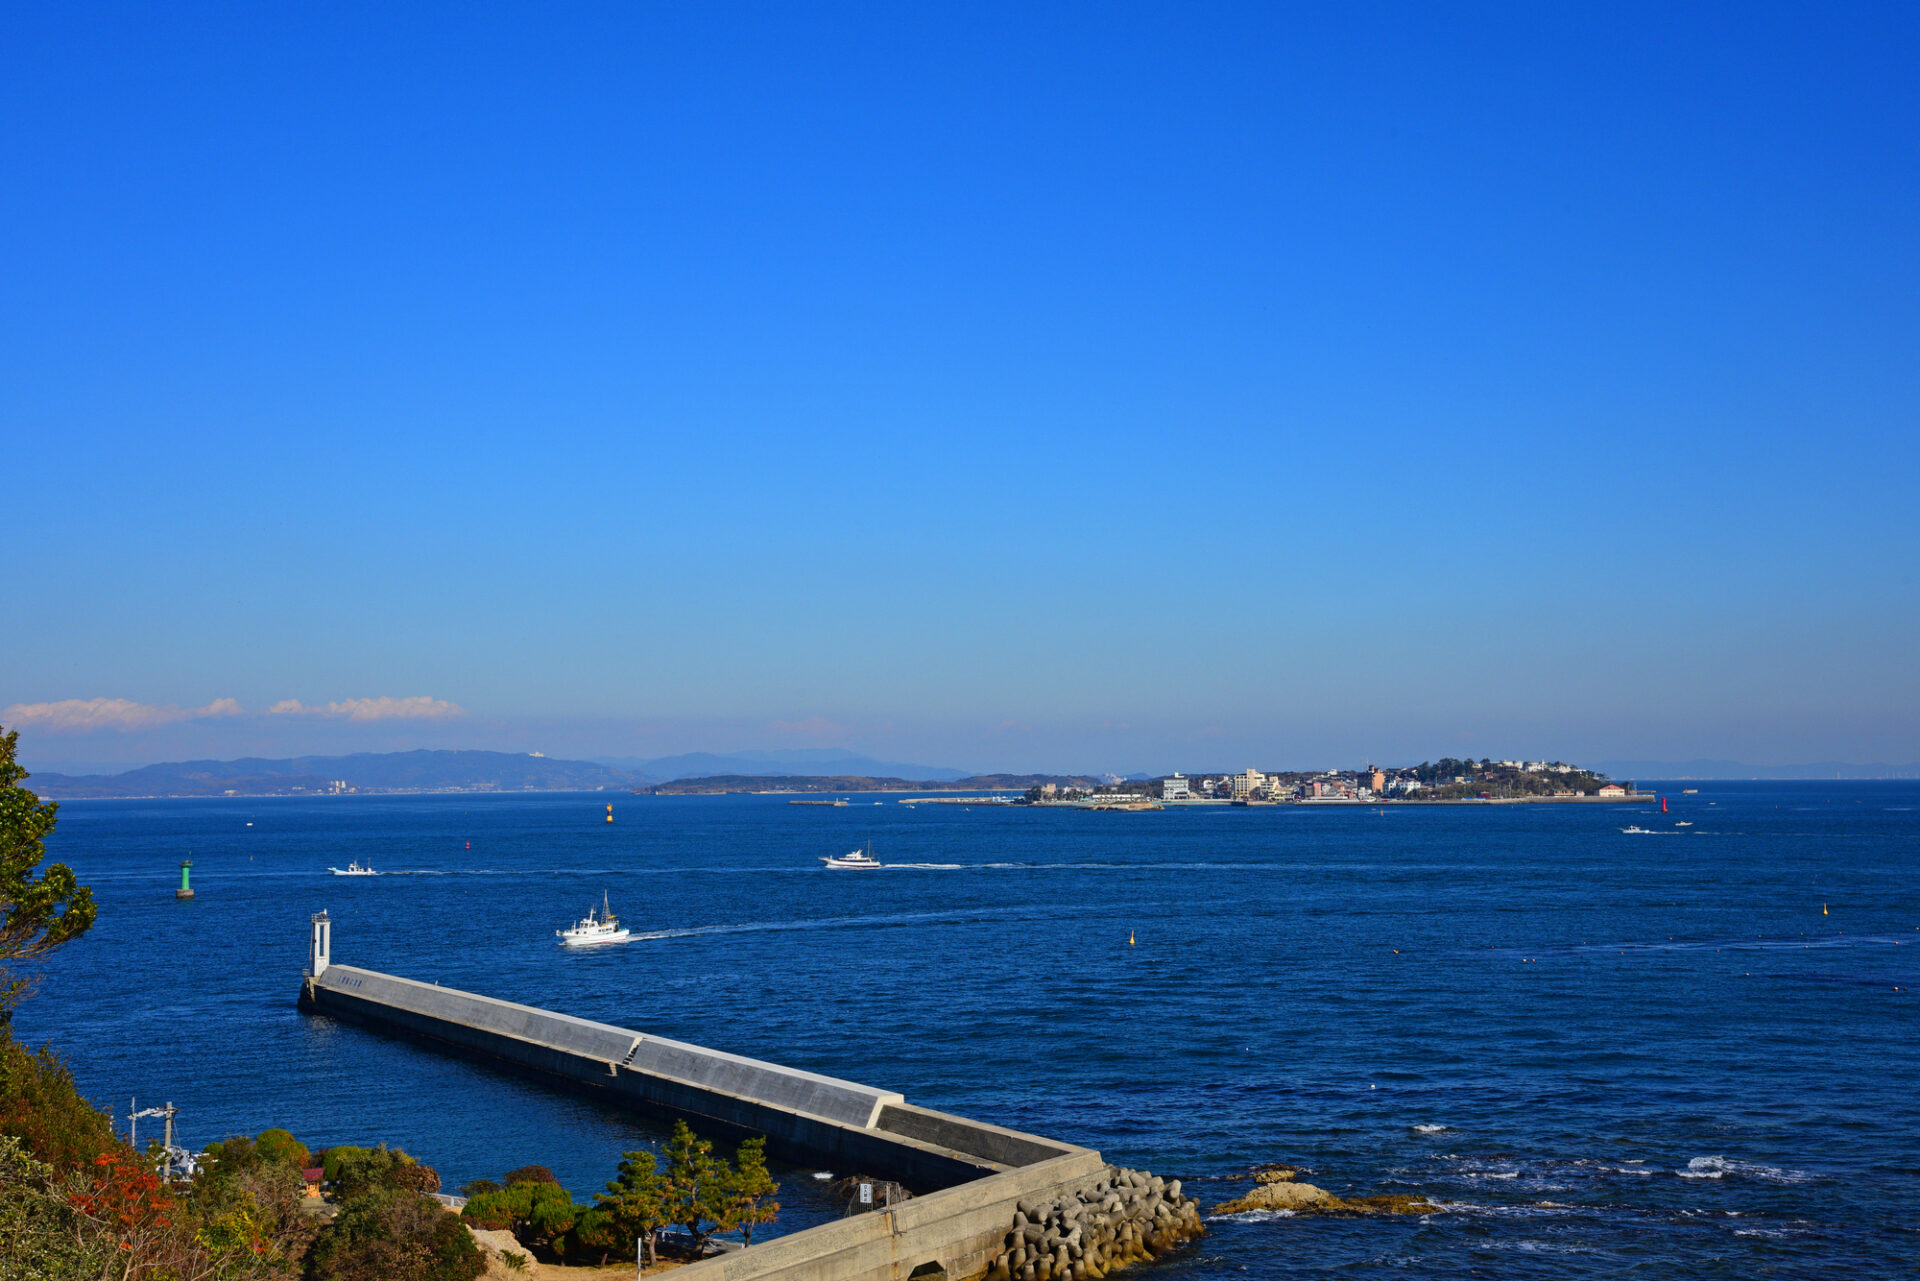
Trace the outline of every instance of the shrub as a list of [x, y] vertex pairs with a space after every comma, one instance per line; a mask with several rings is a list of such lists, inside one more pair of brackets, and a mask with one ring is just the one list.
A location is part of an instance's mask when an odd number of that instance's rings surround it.
[[238, 1170], [217, 1165], [203, 1169], [187, 1191], [187, 1205], [198, 1225], [195, 1239], [218, 1260], [220, 1277], [295, 1277], [322, 1224], [302, 1209], [304, 1181], [295, 1167], [259, 1161], [251, 1167]]
[[336, 1191], [343, 1200], [381, 1189], [427, 1193], [437, 1191], [440, 1186], [439, 1176], [429, 1167], [422, 1166], [401, 1149], [389, 1149], [384, 1143], [374, 1148], [345, 1145], [328, 1149], [324, 1163], [325, 1177], [335, 1184]]
[[461, 1188], [462, 1195], [472, 1198], [490, 1192], [502, 1190], [502, 1185], [491, 1180], [483, 1178], [471, 1181]]
[[567, 1191], [556, 1184], [525, 1182], [496, 1191], [483, 1193], [469, 1200], [461, 1213], [469, 1223], [478, 1228], [510, 1231], [522, 1241], [539, 1246], [557, 1255], [564, 1253], [564, 1239], [587, 1207], [575, 1205]]
[[313, 1249], [309, 1270], [316, 1281], [474, 1281], [485, 1269], [485, 1258], [460, 1220], [428, 1196], [416, 1192], [379, 1189], [348, 1201]]
[[67, 1068], [49, 1048], [34, 1052], [14, 1040], [5, 1025], [0, 1023], [0, 1134], [17, 1137], [26, 1155], [59, 1169], [90, 1164], [98, 1156], [123, 1151], [123, 1146], [114, 1134], [109, 1119], [80, 1095]]
[[538, 1165], [527, 1165], [508, 1171], [503, 1177], [504, 1184], [509, 1188], [523, 1183], [538, 1183], [558, 1185], [559, 1181], [548, 1168]]
[[441, 1187], [440, 1177], [432, 1167], [413, 1161], [395, 1162], [389, 1174], [390, 1185], [398, 1189], [408, 1190], [426, 1194], [437, 1193]]
[[0, 1281], [95, 1281], [107, 1273], [113, 1262], [109, 1253], [84, 1241], [80, 1236], [78, 1216], [64, 1194], [55, 1188], [53, 1168], [28, 1156], [17, 1137], [0, 1135]]

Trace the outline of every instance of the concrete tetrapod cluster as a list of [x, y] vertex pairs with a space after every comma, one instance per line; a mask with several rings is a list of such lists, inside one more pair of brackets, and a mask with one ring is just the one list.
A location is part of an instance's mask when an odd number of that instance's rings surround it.
[[1182, 1194], [1180, 1182], [1109, 1166], [1106, 1175], [1049, 1202], [1020, 1202], [1003, 1252], [993, 1258], [986, 1276], [991, 1281], [1090, 1281], [1135, 1260], [1166, 1254], [1181, 1243], [1204, 1233], [1198, 1203]]

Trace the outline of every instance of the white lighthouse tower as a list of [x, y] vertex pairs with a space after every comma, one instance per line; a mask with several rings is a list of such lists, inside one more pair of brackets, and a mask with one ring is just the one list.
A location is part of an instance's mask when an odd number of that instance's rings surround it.
[[325, 910], [310, 917], [310, 955], [306, 978], [316, 979], [324, 973], [330, 962], [330, 943], [331, 921]]

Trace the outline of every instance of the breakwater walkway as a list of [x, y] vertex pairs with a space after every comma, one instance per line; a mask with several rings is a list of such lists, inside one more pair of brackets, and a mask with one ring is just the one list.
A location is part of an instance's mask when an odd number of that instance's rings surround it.
[[903, 1203], [790, 1235], [676, 1271], [687, 1281], [964, 1281], [989, 1276], [1034, 1281], [1079, 1281], [1167, 1250], [1201, 1231], [1197, 1210], [1175, 1184], [1109, 1166], [1096, 1151], [908, 1104], [898, 1093], [441, 986], [331, 963], [331, 920], [324, 911], [311, 919], [309, 959], [299, 998], [301, 1010], [381, 1030], [597, 1094], [608, 1102], [656, 1116], [685, 1118], [703, 1133], [766, 1136], [770, 1152], [785, 1159], [897, 1180], [917, 1194]]

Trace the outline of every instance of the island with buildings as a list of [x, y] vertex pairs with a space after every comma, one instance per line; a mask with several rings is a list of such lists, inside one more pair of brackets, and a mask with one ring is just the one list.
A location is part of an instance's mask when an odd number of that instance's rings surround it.
[[1327, 804], [1568, 802], [1646, 800], [1631, 782], [1616, 782], [1595, 771], [1557, 761], [1443, 759], [1414, 766], [1267, 772], [1252, 768], [1236, 773], [1186, 775], [1178, 772], [1158, 778], [1107, 781], [1086, 789], [1043, 782], [1028, 789], [1020, 799], [1027, 804], [1063, 804], [1102, 809], [1138, 809], [1188, 804]]

